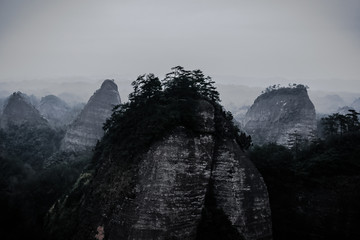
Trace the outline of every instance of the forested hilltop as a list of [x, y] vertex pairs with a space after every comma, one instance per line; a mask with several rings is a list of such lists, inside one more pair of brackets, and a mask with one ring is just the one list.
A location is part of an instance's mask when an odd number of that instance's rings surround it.
[[99, 240], [103, 237], [110, 239], [271, 239], [271, 222], [270, 209], [266, 187], [257, 170], [245, 155], [245, 150], [250, 146], [251, 140], [234, 125], [231, 113], [225, 111], [219, 103], [219, 96], [210, 77], [206, 77], [200, 70], [188, 71], [181, 67], [175, 67], [162, 81], [152, 74], [143, 75], [133, 82], [134, 92], [130, 94], [128, 103], [119, 105], [104, 126], [105, 134], [97, 146], [91, 164], [81, 176], [71, 192], [54, 205], [47, 218], [47, 232], [52, 239], [87, 239], [95, 234]]
[[[116, 107], [113, 116], [105, 123], [104, 127], [106, 134], [101, 144], [110, 145], [113, 143], [126, 147], [126, 153], [131, 155], [146, 150], [151, 143], [158, 140], [170, 131], [180, 125], [195, 130], [201, 122], [197, 114], [198, 109], [194, 108], [199, 100], [209, 101], [216, 106], [218, 110], [223, 112], [228, 120], [232, 121], [232, 114], [224, 109], [219, 103], [220, 101], [219, 94], [214, 86], [214, 82], [211, 78], [206, 76], [199, 70], [189, 71], [179, 66], [172, 69], [162, 81], [153, 74], [143, 75], [139, 76], [137, 80], [132, 83], [134, 91], [129, 95], [129, 101]], [[243, 133], [232, 123], [232, 128], [228, 134], [233, 134], [239, 144], [244, 148], [248, 148], [251, 142], [251, 138]], [[125, 138], [118, 136], [126, 136]]]

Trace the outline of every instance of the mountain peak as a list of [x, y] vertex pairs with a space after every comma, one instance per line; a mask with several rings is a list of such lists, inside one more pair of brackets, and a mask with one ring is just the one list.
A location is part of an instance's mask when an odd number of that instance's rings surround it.
[[118, 88], [114, 80], [112, 79], [108, 79], [104, 80], [102, 84], [100, 89], [105, 90], [114, 90], [118, 91]]
[[33, 125], [47, 125], [47, 121], [42, 117], [37, 109], [32, 105], [28, 96], [19, 91], [13, 93], [7, 100], [4, 106], [3, 113], [1, 119], [0, 126], [5, 129], [11, 125], [20, 125], [26, 123]]
[[60, 127], [60, 128], [70, 123], [71, 119], [71, 109], [68, 104], [58, 97], [54, 95], [48, 95], [46, 96], [41, 98], [41, 100], [38, 106], [38, 108], [43, 117], [47, 119], [51, 126], [56, 127], [54, 128]]
[[65, 151], [82, 151], [94, 147], [97, 141], [103, 136], [104, 132], [102, 127], [107, 118], [111, 116], [113, 108], [117, 105], [121, 103], [117, 85], [115, 84], [114, 80], [105, 80], [100, 87], [91, 97], [78, 117], [70, 126], [64, 138], [61, 148]]
[[[114, 113], [104, 126], [105, 135], [96, 147], [96, 153], [87, 171], [83, 173], [73, 190], [64, 201], [54, 206], [47, 227], [54, 237], [77, 239], [89, 239], [101, 228], [106, 239], [208, 239], [209, 232], [216, 226], [219, 231], [213, 239], [223, 239], [224, 234], [236, 236], [236, 239], [271, 239], [271, 217], [267, 190], [262, 178], [250, 161], [244, 151], [250, 143], [247, 137], [239, 134], [238, 130], [233, 124], [231, 115], [223, 109], [219, 102], [218, 93], [212, 83], [198, 71], [187, 71], [177, 66], [163, 82], [153, 75], [141, 76], [134, 82], [134, 91], [131, 95], [130, 100]], [[72, 199], [81, 199], [81, 203], [76, 202]], [[68, 221], [73, 223], [69, 228]]]
[[259, 144], [274, 142], [290, 147], [292, 139], [295, 135], [303, 139], [308, 139], [313, 135], [316, 128], [316, 117], [314, 105], [309, 98], [307, 91], [305, 87], [300, 87], [290, 88], [286, 88], [272, 89], [264, 93], [257, 98], [246, 114], [245, 119], [245, 129], [252, 137], [254, 143]]

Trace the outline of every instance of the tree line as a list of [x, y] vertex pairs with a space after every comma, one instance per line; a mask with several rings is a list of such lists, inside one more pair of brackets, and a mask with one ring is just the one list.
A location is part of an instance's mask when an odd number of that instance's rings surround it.
[[349, 113], [345, 114], [335, 113], [321, 119], [321, 123], [323, 127], [324, 134], [327, 136], [342, 135], [348, 133], [358, 132], [360, 130], [360, 126], [359, 117], [360, 113], [350, 108]]
[[[140, 152], [145, 150], [156, 140], [160, 139], [171, 130], [179, 126], [183, 126], [195, 133], [198, 131], [198, 126], [201, 124], [196, 107], [201, 99], [210, 102], [215, 108], [219, 112], [228, 120], [232, 122], [232, 117], [231, 113], [225, 111], [219, 103], [220, 98], [213, 81], [210, 76], [205, 76], [201, 70], [186, 70], [180, 66], [176, 66], [161, 80], [153, 74], [141, 75], [132, 83], [133, 91], [129, 96], [129, 101], [115, 107], [114, 112], [104, 125], [105, 135], [102, 142], [98, 143], [105, 149], [110, 148], [107, 146], [117, 146], [119, 149], [119, 153], [131, 159]], [[251, 142], [251, 138], [243, 133], [233, 124], [230, 125], [234, 137], [243, 148], [248, 148]], [[223, 134], [218, 131], [217, 134]]]
[[310, 88], [306, 85], [301, 84], [289, 83], [288, 86], [281, 86], [280, 84], [276, 84], [268, 86], [266, 89], [261, 92], [262, 94], [267, 93], [269, 93], [276, 90], [288, 88], [291, 89], [306, 89]]

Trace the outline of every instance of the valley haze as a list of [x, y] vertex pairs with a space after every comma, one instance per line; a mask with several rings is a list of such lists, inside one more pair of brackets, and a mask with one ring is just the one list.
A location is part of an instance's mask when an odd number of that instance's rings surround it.
[[[57, 1], [33, 0], [0, 1], [0, 91], [10, 92], [20, 90], [31, 94], [29, 87], [58, 94], [45, 85], [57, 83], [54, 88], [58, 89], [60, 82], [85, 82], [93, 86], [82, 88], [86, 92], [82, 102], [90, 96], [96, 84], [105, 79], [115, 79], [118, 83], [121, 92], [121, 81], [134, 81], [138, 75], [152, 72], [161, 78], [173, 66], [181, 65], [188, 69], [201, 69], [204, 73], [213, 77], [217, 84], [233, 84], [264, 88], [273, 84], [301, 83], [309, 86], [311, 91], [352, 92], [360, 92], [360, 1], [354, 0], [283, 1], [279, 0], [240, 1], [228, 0], [222, 2], [213, 0], [175, 1], [155, 0], [150, 2], [142, 0], [130, 1], [105, 0], [100, 2], [95, 0]], [[9, 90], [3, 85], [7, 83], [18, 84], [17, 89]]]
[[[324, 90], [320, 87], [313, 86], [302, 81], [294, 82], [288, 81], [284, 79], [269, 78], [264, 80], [269, 85], [256, 85], [257, 81], [248, 86], [241, 83], [246, 81], [242, 78], [216, 76], [212, 77], [219, 92], [221, 100], [223, 105], [236, 116], [236, 112], [242, 107], [249, 107], [266, 87], [279, 84], [286, 87], [290, 83], [304, 84], [309, 86], [308, 92], [311, 100], [314, 104], [317, 112], [325, 114], [336, 112], [340, 107], [351, 106], [356, 99], [360, 98], [360, 90], [356, 88], [345, 91], [340, 88], [335, 88], [331, 91]], [[79, 103], [86, 103], [89, 98], [103, 81], [106, 78], [72, 77], [67, 78], [35, 80], [12, 81], [4, 82], [0, 82], [0, 100], [4, 100], [14, 92], [20, 91], [28, 95], [34, 95], [38, 100], [47, 95], [55, 95], [66, 101], [69, 105], [75, 105]], [[118, 90], [123, 102], [127, 101], [128, 96], [132, 91], [131, 82], [135, 80], [137, 76], [134, 75], [132, 78], [128, 76], [113, 77], [118, 86]]]

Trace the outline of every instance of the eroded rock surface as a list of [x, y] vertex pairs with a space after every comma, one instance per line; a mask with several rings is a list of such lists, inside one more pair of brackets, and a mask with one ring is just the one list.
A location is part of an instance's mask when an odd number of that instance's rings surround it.
[[283, 145], [291, 147], [295, 141], [304, 140], [309, 140], [315, 136], [316, 126], [316, 119], [315, 108], [308, 95], [305, 87], [298, 87], [296, 88], [283, 88], [266, 93], [263, 94], [258, 97], [248, 111], [245, 118], [245, 131], [250, 134], [254, 143], [259, 144], [274, 142]]
[[[271, 239], [271, 222], [269, 202], [266, 187], [261, 176], [234, 139], [219, 136], [216, 131], [220, 126], [226, 128], [225, 119], [219, 116], [212, 105], [205, 101], [200, 101], [197, 108], [200, 121], [194, 132], [180, 125], [161, 140], [152, 144], [147, 152], [131, 159], [131, 162], [124, 162], [119, 154], [111, 153], [102, 155], [95, 170], [83, 174], [74, 188], [72, 193], [54, 205], [49, 214], [47, 227], [52, 236], [59, 236], [60, 231], [63, 238], [76, 239], [91, 239], [100, 234], [99, 228], [106, 239], [112, 240], [119, 239], [202, 239], [199, 232], [199, 225], [206, 221], [204, 211], [210, 211], [213, 207], [227, 218], [227, 227], [237, 232], [239, 237], [233, 239], [243, 239], [250, 240]], [[214, 206], [208, 206], [207, 198], [215, 198]]]
[[117, 86], [113, 80], [105, 80], [100, 89], [95, 92], [77, 118], [69, 127], [63, 140], [61, 148], [62, 151], [78, 152], [90, 149], [95, 146], [96, 142], [101, 139], [104, 133], [102, 128], [107, 118], [111, 117], [113, 107], [121, 103]]
[[219, 208], [222, 209], [233, 225], [246, 239], [270, 239], [271, 227], [271, 215], [270, 206], [268, 200], [268, 195], [266, 186], [262, 178], [244, 153], [234, 141], [228, 139], [218, 146], [217, 156], [214, 161], [214, 165], [212, 173], [212, 177], [214, 189], [214, 196]]

